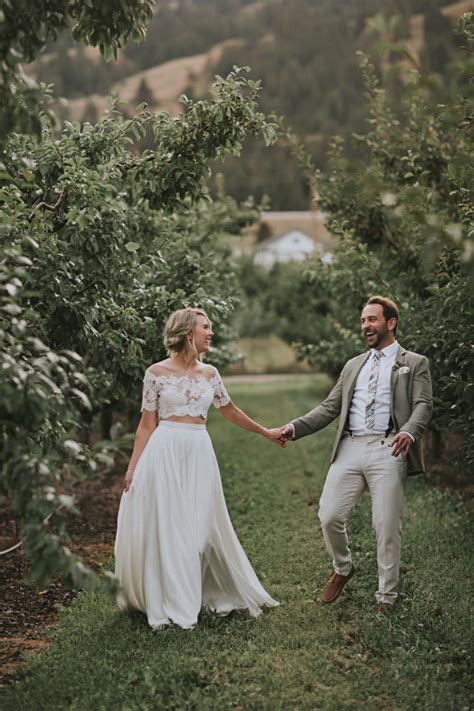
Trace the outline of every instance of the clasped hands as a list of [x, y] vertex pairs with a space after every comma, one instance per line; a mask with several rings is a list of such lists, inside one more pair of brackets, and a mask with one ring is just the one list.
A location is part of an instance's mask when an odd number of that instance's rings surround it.
[[293, 428], [289, 425], [285, 425], [277, 428], [268, 429], [266, 436], [270, 441], [276, 444], [281, 447], [285, 447], [288, 441], [292, 438], [294, 433]]

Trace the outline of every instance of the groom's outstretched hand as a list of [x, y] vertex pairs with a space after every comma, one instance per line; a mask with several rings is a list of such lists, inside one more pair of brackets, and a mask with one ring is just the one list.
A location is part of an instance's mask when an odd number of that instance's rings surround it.
[[294, 435], [294, 428], [288, 424], [280, 428], [280, 433], [279, 442], [280, 446], [285, 447], [288, 441], [292, 439]]

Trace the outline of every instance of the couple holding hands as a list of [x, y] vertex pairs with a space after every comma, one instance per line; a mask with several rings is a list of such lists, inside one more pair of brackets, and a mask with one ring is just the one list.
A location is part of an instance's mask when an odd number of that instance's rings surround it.
[[188, 308], [173, 312], [165, 326], [164, 339], [169, 358], [150, 367], [145, 374], [141, 418], [125, 480], [119, 512], [115, 547], [116, 575], [121, 586], [118, 601], [119, 608], [142, 610], [154, 631], [172, 623], [184, 628], [193, 628], [203, 608], [224, 616], [237, 608], [257, 617], [264, 607], [279, 605], [262, 586], [238, 540], [227, 511], [217, 461], [205, 425], [209, 407], [213, 403], [225, 418], [242, 428], [261, 435], [281, 446], [318, 431], [340, 417], [329, 470], [320, 500], [319, 516], [324, 538], [334, 570], [319, 598], [324, 604], [335, 601], [355, 571], [346, 532], [346, 519], [367, 486], [371, 496], [373, 525], [376, 533], [378, 570], [377, 610], [389, 613], [396, 600], [399, 575], [402, 510], [406, 477], [423, 471], [421, 436], [430, 421], [432, 409], [431, 381], [428, 362], [424, 356], [406, 350], [395, 340], [400, 311], [394, 302], [382, 296], [372, 296], [361, 311], [360, 325], [369, 350], [346, 362], [338, 381], [324, 401], [306, 414], [281, 427], [268, 430], [251, 419], [232, 402], [215, 367], [202, 363], [201, 356], [209, 349], [213, 334], [211, 324], [204, 310]]

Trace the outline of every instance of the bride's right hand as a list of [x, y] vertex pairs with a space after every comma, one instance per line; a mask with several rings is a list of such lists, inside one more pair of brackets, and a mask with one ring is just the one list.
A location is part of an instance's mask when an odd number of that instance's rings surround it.
[[131, 472], [127, 471], [125, 475], [123, 483], [124, 487], [124, 491], [126, 492], [129, 490], [133, 476], [133, 472]]
[[280, 446], [280, 447], [284, 447], [286, 443], [283, 445], [281, 438], [281, 433], [284, 428], [280, 427], [279, 428], [267, 429], [265, 437], [272, 442]]

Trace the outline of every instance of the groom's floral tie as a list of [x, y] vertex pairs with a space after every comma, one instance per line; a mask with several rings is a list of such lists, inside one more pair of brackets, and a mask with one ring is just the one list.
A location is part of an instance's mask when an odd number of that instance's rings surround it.
[[365, 421], [367, 429], [372, 429], [374, 425], [375, 399], [379, 373], [380, 361], [382, 354], [380, 351], [373, 351], [372, 365], [369, 377], [365, 415]]

